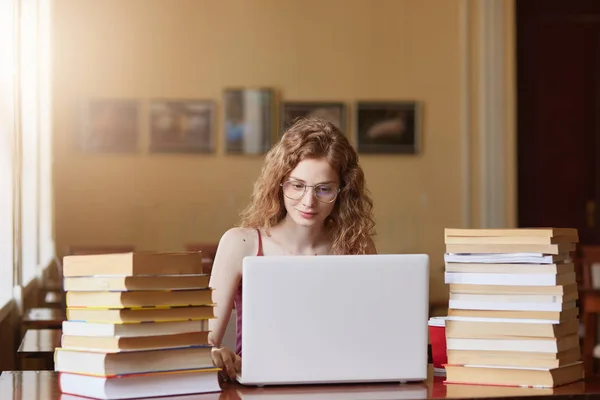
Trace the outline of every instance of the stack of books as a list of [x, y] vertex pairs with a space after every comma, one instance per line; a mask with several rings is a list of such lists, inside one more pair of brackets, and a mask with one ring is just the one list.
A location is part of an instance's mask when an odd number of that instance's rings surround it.
[[101, 399], [117, 399], [177, 395], [220, 391], [218, 369], [214, 368], [211, 356], [211, 347], [208, 343], [208, 320], [213, 317], [212, 290], [209, 286], [209, 275], [202, 273], [201, 253], [136, 253], [66, 256], [63, 262], [64, 288], [66, 292], [67, 319], [63, 324], [61, 347], [55, 350], [55, 370], [60, 372], [59, 382], [62, 393]]
[[569, 254], [577, 249], [578, 235], [576, 229], [542, 228], [527, 229], [446, 229], [445, 283], [449, 284], [449, 307], [446, 325], [447, 364], [446, 369], [447, 383], [456, 383], [545, 387], [553, 387], [577, 381], [584, 377], [578, 335], [579, 324], [577, 301], [578, 295], [575, 271]]

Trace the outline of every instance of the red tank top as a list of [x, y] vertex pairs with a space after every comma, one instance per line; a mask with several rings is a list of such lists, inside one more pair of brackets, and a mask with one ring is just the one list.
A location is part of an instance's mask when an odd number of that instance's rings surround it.
[[[236, 310], [236, 348], [235, 352], [240, 356], [242, 355], [242, 281], [240, 278], [240, 282], [234, 298], [234, 306]], [[259, 230], [257, 228], [258, 239], [258, 243], [257, 256], [263, 256], [262, 242], [262, 238]]]

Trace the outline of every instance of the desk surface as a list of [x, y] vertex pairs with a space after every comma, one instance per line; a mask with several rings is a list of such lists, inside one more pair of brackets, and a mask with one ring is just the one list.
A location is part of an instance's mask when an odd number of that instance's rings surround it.
[[66, 319], [65, 313], [61, 310], [55, 308], [43, 307], [38, 308], [34, 308], [27, 310], [27, 311], [23, 318], [23, 322], [26, 326], [33, 327], [33, 326], [40, 327], [51, 327], [55, 326], [60, 327], [62, 326], [62, 322]]
[[[333, 399], [337, 400], [354, 399], [374, 400], [403, 399], [464, 399], [468, 398], [519, 399], [528, 399], [532, 396], [548, 396], [554, 399], [583, 399], [600, 398], [600, 379], [587, 380], [553, 389], [536, 389], [509, 387], [454, 385], [443, 384], [444, 377], [429, 376], [426, 382], [401, 385], [388, 383], [382, 384], [359, 384], [269, 387], [262, 388], [244, 387], [238, 384], [223, 384], [223, 392], [162, 398], [166, 400], [237, 400], [250, 399], [254, 400], [283, 398], [287, 400], [316, 399]], [[58, 373], [51, 371], [5, 371], [0, 376], [0, 397], [13, 400], [75, 400], [84, 398], [61, 394], [58, 385]]]
[[25, 334], [18, 351], [18, 356], [25, 356], [47, 354], [53, 356], [55, 348], [59, 346], [61, 341], [62, 329], [28, 329]]

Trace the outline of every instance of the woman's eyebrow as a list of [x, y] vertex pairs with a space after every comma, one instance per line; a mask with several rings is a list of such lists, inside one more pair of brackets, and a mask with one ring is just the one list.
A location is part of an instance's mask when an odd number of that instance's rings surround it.
[[[289, 179], [304, 183], [306, 183], [307, 182], [303, 180], [292, 176], [290, 176]], [[315, 185], [330, 184], [334, 184], [337, 182], [333, 181], [327, 181], [323, 182], [320, 182]]]

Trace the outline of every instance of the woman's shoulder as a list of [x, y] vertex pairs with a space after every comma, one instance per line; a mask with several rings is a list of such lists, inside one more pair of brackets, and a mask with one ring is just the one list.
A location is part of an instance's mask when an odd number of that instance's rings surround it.
[[258, 234], [256, 229], [240, 227], [234, 227], [226, 231], [222, 236], [219, 243], [220, 250], [236, 254], [243, 257], [255, 253], [258, 247]]

